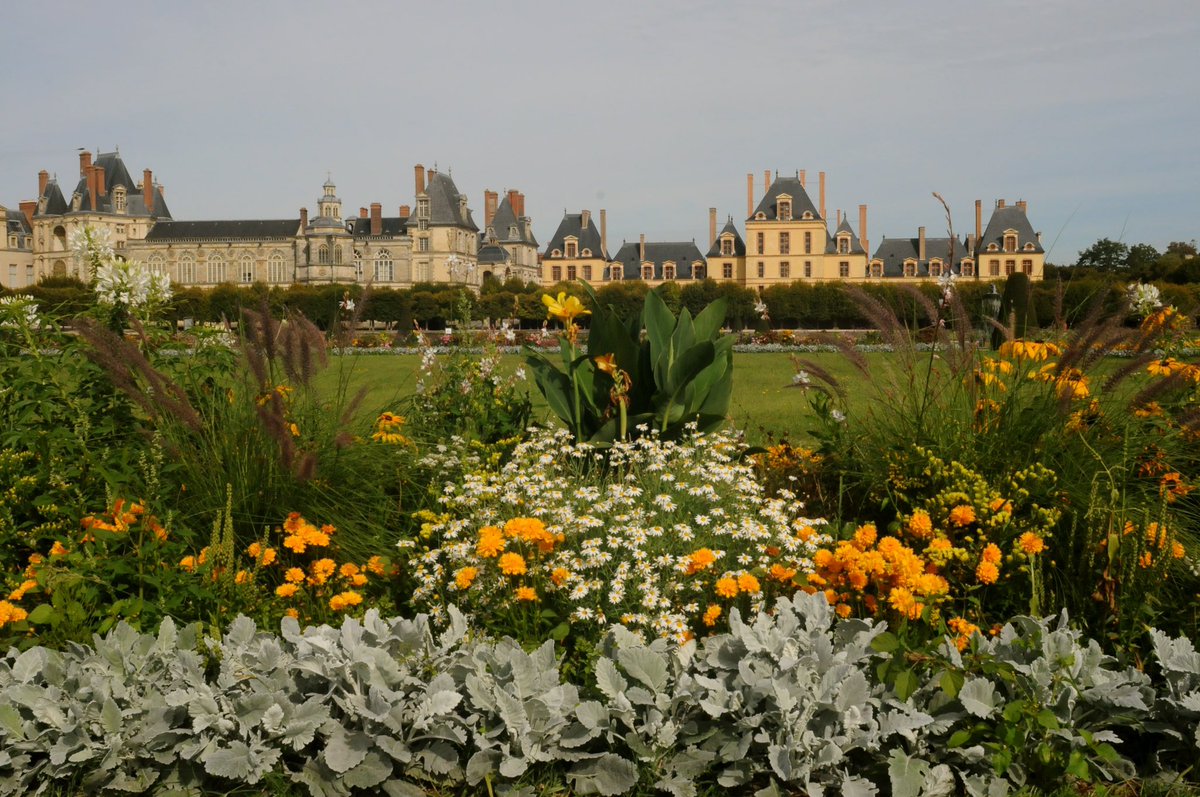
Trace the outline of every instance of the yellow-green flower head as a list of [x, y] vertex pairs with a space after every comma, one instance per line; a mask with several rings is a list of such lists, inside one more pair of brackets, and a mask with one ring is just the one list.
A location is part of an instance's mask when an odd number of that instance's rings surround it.
[[560, 292], [556, 298], [548, 294], [543, 295], [542, 300], [547, 307], [549, 317], [559, 319], [565, 324], [571, 324], [576, 317], [590, 313], [576, 296], [569, 296], [564, 292]]

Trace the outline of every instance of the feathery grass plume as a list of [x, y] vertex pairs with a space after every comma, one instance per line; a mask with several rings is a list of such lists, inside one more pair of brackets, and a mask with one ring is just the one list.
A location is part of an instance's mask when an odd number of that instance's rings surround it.
[[1160, 397], [1186, 385], [1191, 381], [1183, 371], [1176, 371], [1151, 383], [1136, 393], [1131, 400], [1131, 406], [1143, 407], [1148, 405]]
[[[241, 339], [241, 353], [261, 389], [269, 389], [272, 385], [271, 365], [275, 358], [275, 348], [274, 335], [269, 326], [273, 324], [268, 308], [264, 306], [259, 313], [247, 308], [242, 308]], [[228, 331], [233, 334], [232, 326], [227, 324]]]
[[[191, 404], [184, 390], [156, 369], [137, 346], [91, 319], [79, 319], [76, 324], [77, 333], [89, 344], [86, 355], [104, 370], [114, 386], [138, 405], [153, 419], [168, 417], [176, 418], [194, 431], [200, 429], [201, 422], [198, 414]], [[134, 319], [134, 329], [141, 329], [141, 324]], [[144, 330], [139, 333], [145, 339]]]
[[818, 332], [813, 337], [818, 344], [827, 344], [832, 346], [857, 370], [864, 376], [870, 377], [870, 366], [864, 354], [859, 351], [855, 342], [843, 335], [836, 335], [825, 332]]
[[914, 301], [921, 309], [924, 313], [928, 321], [932, 324], [936, 324], [941, 317], [939, 310], [932, 300], [916, 287], [910, 284], [904, 284], [899, 286], [902, 292], [912, 297]]
[[961, 375], [973, 370], [977, 361], [978, 347], [974, 338], [974, 330], [971, 323], [970, 314], [957, 290], [949, 290], [948, 307], [951, 321], [950, 326], [954, 336], [954, 344], [944, 354], [953, 374]]
[[898, 351], [911, 348], [911, 337], [908, 330], [898, 319], [893, 311], [877, 299], [864, 291], [857, 285], [846, 285], [845, 291], [855, 306], [880, 333], [884, 340]]
[[[819, 390], [827, 389], [837, 395], [842, 401], [846, 401], [848, 397], [845, 387], [837, 377], [814, 361], [792, 355], [791, 359], [798, 374], [802, 371], [810, 373], [825, 385], [805, 385], [801, 383], [792, 383], [796, 387], [814, 387]], [[869, 376], [869, 371], [864, 369], [863, 373]]]
[[1157, 358], [1153, 353], [1144, 352], [1134, 356], [1131, 360], [1124, 364], [1105, 379], [1103, 383], [1103, 389], [1108, 392], [1114, 389], [1127, 379], [1135, 374], [1142, 373], [1148, 365]]
[[285, 372], [293, 382], [306, 386], [310, 384], [317, 370], [318, 363], [323, 368], [328, 362], [324, 336], [319, 329], [301, 313], [294, 311], [288, 314], [281, 331], [281, 360]]

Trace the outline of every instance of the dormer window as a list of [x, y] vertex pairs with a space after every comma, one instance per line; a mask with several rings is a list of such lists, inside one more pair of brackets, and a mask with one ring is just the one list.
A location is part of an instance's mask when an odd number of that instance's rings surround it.
[[883, 273], [883, 263], [878, 261], [873, 261], [870, 265], [870, 276], [874, 278], [881, 278]]
[[814, 217], [811, 211], [805, 211], [802, 215], [802, 219], [807, 220], [812, 220]]
[[974, 269], [973, 262], [964, 260], [960, 266], [960, 275], [966, 277], [974, 275]]
[[127, 208], [127, 200], [125, 188], [122, 186], [118, 186], [113, 193], [113, 207], [115, 212], [120, 213], [126, 212]]
[[693, 279], [701, 280], [705, 278], [705, 266], [696, 261], [692, 266], [692, 275]]
[[1032, 242], [1028, 242], [1023, 247], [1025, 251], [1034, 251], [1036, 247]]
[[850, 236], [846, 234], [840, 234], [837, 238], [837, 254], [848, 254], [850, 251]]
[[666, 280], [674, 280], [676, 277], [676, 265], [668, 263], [663, 266], [663, 278]]
[[1013, 252], [1017, 250], [1017, 236], [1015, 232], [1006, 232], [1004, 236], [1004, 252]]
[[652, 265], [647, 264], [642, 266], [641, 271], [641, 276], [643, 280], [654, 280], [654, 270]]
[[553, 257], [560, 257], [562, 256], [562, 252], [558, 249], [554, 249], [551, 253], [552, 258]]
[[933, 277], [940, 277], [942, 273], [942, 264], [940, 260], [935, 259], [930, 261], [929, 266], [929, 275]]
[[760, 221], [765, 220], [766, 217], [764, 213], [761, 211], [755, 214], [754, 219]]
[[903, 273], [905, 277], [916, 277], [916, 262], [910, 259], [905, 261], [903, 265]]
[[778, 219], [781, 221], [792, 221], [792, 202], [790, 197], [780, 196], [778, 199]]
[[992, 252], [998, 251], [997, 243], [993, 242], [988, 244], [987, 251]]
[[720, 247], [720, 252], [722, 256], [732, 256], [734, 253], [734, 244], [732, 236], [726, 236], [722, 237]]
[[577, 242], [571, 241], [567, 241], [565, 245], [566, 247], [566, 257], [571, 258], [577, 257]]
[[419, 198], [417, 204], [417, 212], [418, 218], [428, 218], [430, 214], [430, 204], [428, 198]]
[[508, 236], [510, 240], [514, 240], [519, 237], [518, 230], [516, 225], [510, 225], [509, 230]]
[[622, 279], [623, 275], [623, 269], [621, 265], [615, 264], [609, 267], [609, 279], [613, 281], [618, 281]]

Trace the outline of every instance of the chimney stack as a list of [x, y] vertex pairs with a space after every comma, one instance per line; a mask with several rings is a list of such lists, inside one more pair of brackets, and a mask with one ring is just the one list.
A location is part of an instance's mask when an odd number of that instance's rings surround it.
[[841, 210], [838, 208], [835, 212], [835, 231], [840, 228], [841, 224]]
[[425, 174], [423, 165], [419, 164], [414, 166], [415, 188], [415, 194], [419, 195], [425, 192]]
[[1006, 199], [997, 199], [997, 209], [1004, 209], [1006, 206]]
[[754, 212], [754, 198], [753, 177], [753, 173], [747, 173], [747, 218], [751, 217]]
[[88, 151], [84, 151], [79, 153], [80, 171], [80, 177], [84, 176], [88, 169], [92, 164], [92, 154]]
[[974, 239], [977, 246], [981, 239], [982, 235], [982, 201], [978, 198], [975, 202], [975, 234]]
[[152, 174], [151, 169], [144, 169], [143, 176], [143, 196], [146, 209], [152, 216], [154, 211], [154, 192]]
[[918, 256], [918, 261], [922, 262], [926, 260], [926, 228], [922, 225], [919, 229]]
[[375, 236], [382, 235], [382, 212], [381, 203], [371, 203], [370, 208], [370, 235]]
[[98, 197], [103, 198], [106, 194], [106, 190], [105, 171], [104, 167], [96, 165], [94, 168], [96, 175], [96, 188]]
[[368, 211], [366, 207], [360, 207], [358, 215], [360, 219], [364, 219], [369, 218]]
[[709, 212], [709, 245], [710, 249], [714, 245], [716, 237], [717, 213], [717, 209], [714, 207], [710, 207]]
[[1016, 207], [1023, 213], [1027, 213], [1027, 205], [1025, 200], [1018, 200], [1016, 203]]
[[401, 205], [398, 212], [401, 219], [407, 219], [411, 214], [411, 209], [409, 205]]
[[498, 193], [490, 190], [485, 190], [484, 195], [484, 228], [492, 225], [498, 206]]
[[300, 209], [300, 225], [302, 235], [303, 231], [307, 229], [308, 225], [308, 210], [305, 206]]
[[581, 213], [581, 229], [586, 231], [589, 227], [590, 221], [590, 210], [584, 209]]
[[39, 200], [45, 193], [49, 178], [49, 173], [45, 170], [41, 170], [38, 175], [39, 183], [38, 195], [37, 196]]
[[37, 201], [23, 201], [19, 203], [19, 209], [24, 216], [29, 227], [32, 229], [33, 223], [33, 216], [37, 206]]
[[799, 170], [799, 179], [801, 183], [802, 188], [806, 188], [806, 170]]
[[514, 215], [518, 218], [526, 218], [525, 201], [525, 195], [521, 192], [517, 192], [517, 199], [518, 207], [514, 209]]
[[826, 175], [824, 171], [819, 171], [819, 212], [822, 220], [826, 220]]
[[95, 167], [89, 163], [86, 168], [86, 185], [89, 197], [90, 209], [95, 211], [96, 207], [96, 195], [97, 197]]
[[601, 247], [603, 256], [607, 257], [607, 236], [606, 213], [605, 209], [601, 208], [599, 212], [600, 216]]
[[870, 251], [867, 236], [867, 204], [859, 204], [859, 238], [864, 251], [869, 257]]
[[764, 194], [770, 189], [771, 181], [771, 173], [769, 169], [764, 170], [763, 186]]
[[639, 261], [645, 261], [645, 233], [640, 234], [639, 255]]

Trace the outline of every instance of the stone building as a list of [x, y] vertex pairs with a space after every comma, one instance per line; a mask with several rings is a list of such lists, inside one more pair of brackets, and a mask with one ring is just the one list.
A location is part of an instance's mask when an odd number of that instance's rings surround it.
[[549, 241], [543, 254], [541, 280], [544, 285], [553, 285], [559, 282], [580, 279], [590, 282], [604, 280], [608, 276], [610, 263], [606, 242], [606, 211], [601, 209], [599, 229], [592, 220], [590, 210], [584, 210], [578, 214], [565, 213], [556, 231]]
[[647, 242], [644, 233], [638, 242], [625, 242], [613, 257], [607, 275], [609, 280], [641, 280], [653, 285], [674, 281], [703, 280], [707, 274], [706, 260], [694, 241], [688, 242]]
[[0, 204], [0, 218], [4, 223], [3, 237], [0, 241], [0, 285], [9, 288], [25, 287], [36, 283], [33, 264], [32, 203], [22, 203], [21, 209], [11, 210]]
[[538, 259], [538, 243], [533, 233], [531, 220], [525, 213], [525, 194], [515, 190], [508, 190], [501, 201], [497, 192], [487, 190], [484, 196], [484, 230], [480, 232], [479, 250], [477, 258], [483, 278], [491, 276], [502, 282], [512, 278], [519, 279], [523, 282], [538, 282], [541, 277]]

